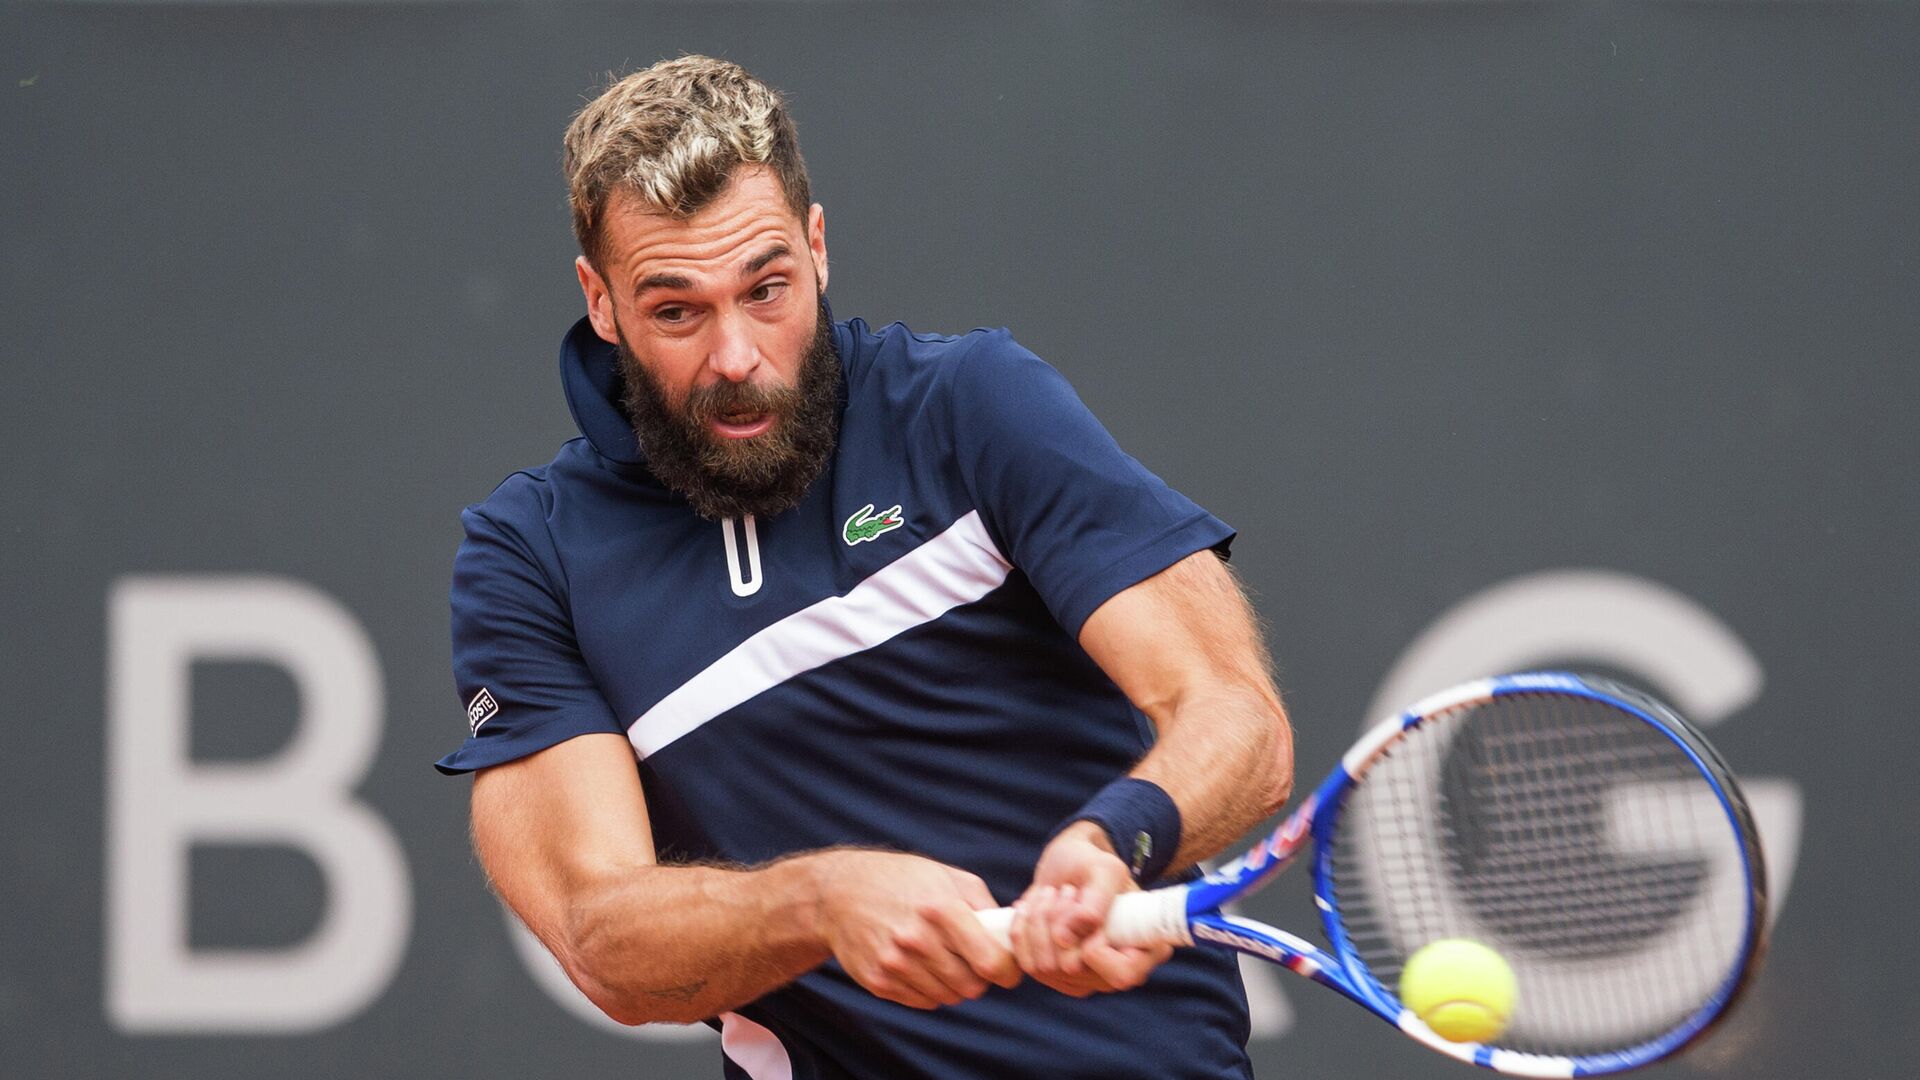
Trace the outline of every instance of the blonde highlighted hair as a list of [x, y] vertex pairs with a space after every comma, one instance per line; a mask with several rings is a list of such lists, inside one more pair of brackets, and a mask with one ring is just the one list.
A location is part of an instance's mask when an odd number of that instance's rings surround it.
[[588, 260], [599, 264], [601, 236], [608, 204], [617, 193], [635, 199], [643, 209], [684, 219], [697, 213], [723, 191], [734, 170], [742, 164], [767, 164], [780, 180], [789, 205], [804, 222], [811, 202], [809, 181], [794, 125], [781, 95], [734, 63], [703, 56], [691, 55], [659, 63], [613, 82], [573, 118], [564, 135], [564, 161], [575, 237]]

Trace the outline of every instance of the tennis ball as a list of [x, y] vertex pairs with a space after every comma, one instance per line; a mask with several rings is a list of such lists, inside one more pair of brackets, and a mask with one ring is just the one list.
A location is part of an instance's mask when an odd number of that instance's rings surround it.
[[1487, 1042], [1499, 1036], [1511, 1018], [1518, 988], [1512, 968], [1496, 951], [1478, 942], [1456, 938], [1432, 941], [1415, 952], [1404, 966], [1399, 983], [1401, 1002], [1444, 1039], [1455, 1042]]

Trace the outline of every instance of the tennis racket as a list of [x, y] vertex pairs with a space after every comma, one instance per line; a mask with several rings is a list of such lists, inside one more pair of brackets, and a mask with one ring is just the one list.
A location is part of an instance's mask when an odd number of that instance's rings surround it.
[[[1276, 962], [1338, 991], [1427, 1046], [1465, 1062], [1516, 1076], [1565, 1077], [1620, 1072], [1672, 1055], [1703, 1034], [1731, 1005], [1758, 965], [1765, 938], [1765, 874], [1752, 817], [1730, 771], [1700, 733], [1666, 706], [1637, 691], [1596, 677], [1536, 672], [1479, 680], [1430, 697], [1371, 729], [1274, 833], [1221, 869], [1188, 884], [1121, 895], [1111, 909], [1105, 932], [1115, 944], [1215, 945]], [[1431, 941], [1463, 938], [1489, 946], [1507, 960], [1518, 986], [1511, 1017], [1492, 1044], [1447, 1041], [1401, 1004], [1396, 988], [1409, 957]], [[1220, 909], [1270, 880], [1312, 839], [1316, 903], [1329, 948]], [[978, 913], [1003, 941], [1012, 910]]]

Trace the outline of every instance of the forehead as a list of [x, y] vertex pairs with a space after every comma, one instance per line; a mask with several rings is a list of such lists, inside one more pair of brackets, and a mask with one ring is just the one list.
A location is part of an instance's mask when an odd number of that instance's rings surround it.
[[764, 165], [749, 165], [737, 169], [720, 195], [692, 217], [683, 219], [650, 210], [629, 194], [618, 193], [609, 201], [603, 238], [608, 269], [619, 283], [631, 283], [646, 275], [665, 272], [696, 279], [724, 275], [773, 246], [783, 242], [796, 256], [804, 250], [805, 226], [789, 207], [777, 177]]

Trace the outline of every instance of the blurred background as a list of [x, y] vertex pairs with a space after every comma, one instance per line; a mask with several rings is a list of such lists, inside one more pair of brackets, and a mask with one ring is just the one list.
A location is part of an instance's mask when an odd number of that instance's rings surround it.
[[[574, 434], [555, 376], [559, 337], [580, 311], [558, 151], [563, 124], [607, 76], [688, 51], [731, 57], [789, 94], [828, 223], [836, 314], [948, 332], [1003, 324], [1066, 373], [1130, 452], [1241, 530], [1235, 560], [1257, 595], [1298, 728], [1301, 770], [1317, 777], [1372, 714], [1462, 676], [1557, 661], [1626, 675], [1692, 712], [1749, 782], [1775, 872], [1775, 946], [1761, 982], [1726, 1029], [1657, 1075], [1906, 1077], [1920, 1070], [1917, 1029], [1912, 674], [1920, 645], [1915, 351], [1920, 350], [1920, 11], [1905, 4], [1741, 2], [829, 3], [12, 3], [0, 5], [0, 935], [0, 1077], [717, 1077], [712, 1036], [596, 1023], [490, 899], [465, 839], [467, 785], [429, 768], [465, 731], [449, 673], [445, 591], [461, 508]], [[1471, 1076], [1288, 975], [1252, 977], [1261, 1076]], [[1304, 874], [1254, 899], [1248, 913], [1305, 929]]]

